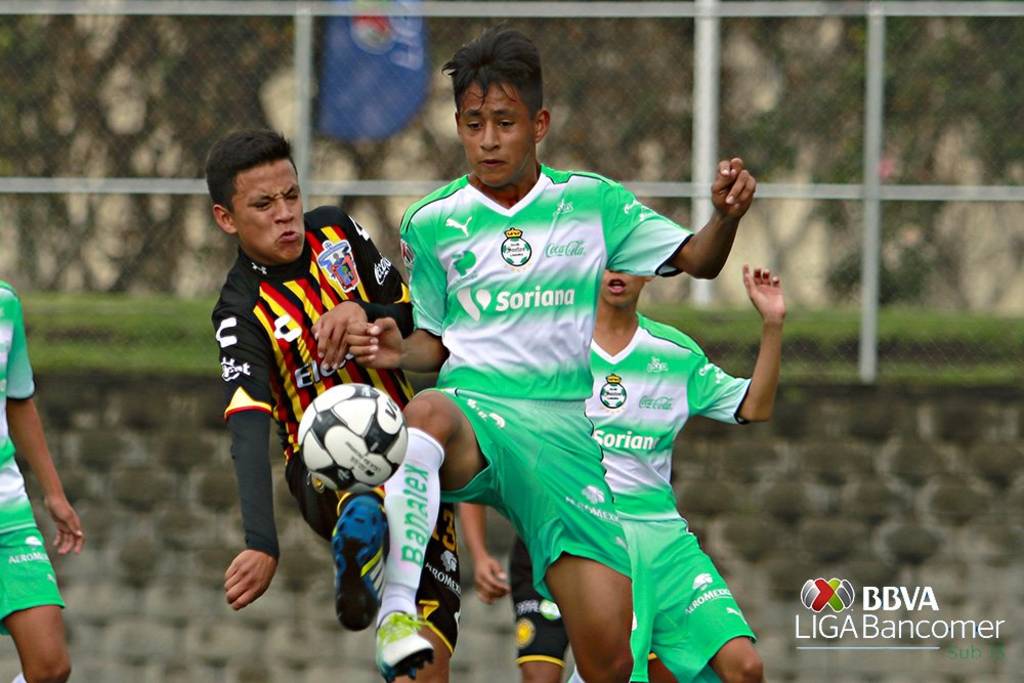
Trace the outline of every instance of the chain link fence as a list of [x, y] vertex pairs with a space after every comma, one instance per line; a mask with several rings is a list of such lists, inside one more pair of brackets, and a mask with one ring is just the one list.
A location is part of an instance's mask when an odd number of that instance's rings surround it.
[[[997, 3], [836, 3], [398, 3], [384, 8], [400, 14], [421, 6], [426, 18], [347, 16], [346, 3], [126, 2], [112, 5], [86, 2], [7, 3], [0, 16], [0, 272], [43, 311], [63, 292], [122, 295], [128, 307], [151, 295], [212, 301], [236, 249], [213, 225], [201, 179], [206, 151], [219, 136], [241, 126], [271, 126], [297, 139], [308, 206], [339, 202], [371, 230], [383, 251], [398, 260], [397, 227], [404, 207], [441, 182], [466, 172], [454, 125], [450, 84], [439, 68], [460, 44], [502, 20], [528, 33], [541, 48], [552, 129], [540, 152], [548, 165], [593, 170], [624, 181], [665, 214], [687, 225], [704, 188], [693, 162], [695, 120], [701, 113], [696, 83], [699, 22], [714, 20], [718, 96], [703, 113], [716, 115], [718, 156], [741, 155], [760, 181], [759, 195], [706, 307], [678, 306], [692, 297], [686, 277], [654, 284], [646, 299], [652, 311], [685, 325], [714, 352], [735, 352], [738, 374], [752, 363], [757, 326], [739, 279], [741, 263], [766, 264], [783, 274], [790, 308], [787, 368], [806, 378], [855, 379], [873, 307], [863, 299], [865, 234], [874, 178], [878, 180], [877, 348], [880, 378], [931, 377], [949, 368], [957, 381], [1019, 381], [1024, 375], [1024, 137], [1016, 94], [1024, 76], [1024, 57], [1008, 47], [1024, 42], [1024, 13]], [[415, 31], [427, 80], [424, 100], [394, 134], [380, 139], [342, 139], [330, 131], [324, 101], [338, 96], [317, 86], [357, 77], [356, 67], [331, 62], [331, 41], [346, 32], [366, 50], [381, 49]], [[889, 10], [882, 22], [881, 109], [877, 176], [865, 172], [871, 75], [870, 20]], [[93, 332], [68, 333], [52, 315], [34, 319], [29, 306], [29, 324], [82, 344]]]

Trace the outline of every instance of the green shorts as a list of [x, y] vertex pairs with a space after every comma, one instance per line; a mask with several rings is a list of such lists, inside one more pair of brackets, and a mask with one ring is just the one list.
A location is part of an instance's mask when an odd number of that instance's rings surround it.
[[[42, 535], [34, 525], [0, 534], [0, 621], [16, 611], [47, 605], [64, 606], [57, 585], [55, 574], [45, 549]], [[0, 634], [9, 636], [9, 631], [0, 622]]]
[[445, 389], [439, 391], [455, 403], [470, 422], [487, 466], [462, 489], [442, 492], [442, 501], [474, 502], [492, 506], [509, 519], [527, 546], [533, 565], [532, 576], [534, 585], [542, 596], [553, 599], [544, 581], [546, 569], [564, 553], [594, 560], [628, 576], [630, 564], [622, 529], [613, 506], [611, 493], [605, 481], [601, 450], [592, 437], [593, 425], [586, 416], [583, 402], [523, 400], [491, 397], [473, 392]]
[[623, 518], [621, 522], [628, 542], [633, 569], [633, 596], [636, 625], [631, 638], [635, 667], [631, 681], [648, 681], [647, 664], [648, 653], [654, 651], [680, 683], [718, 679], [708, 667], [708, 662], [726, 642], [736, 637], [756, 638], [725, 582], [682, 518], [670, 520], [634, 520]]

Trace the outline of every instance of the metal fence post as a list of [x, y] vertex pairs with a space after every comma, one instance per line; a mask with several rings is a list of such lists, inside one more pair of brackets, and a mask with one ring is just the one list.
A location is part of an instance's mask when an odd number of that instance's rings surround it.
[[878, 320], [882, 211], [880, 195], [880, 168], [883, 140], [883, 115], [885, 60], [885, 17], [881, 6], [875, 1], [869, 5], [867, 21], [866, 82], [863, 183], [864, 191], [863, 210], [864, 218], [863, 255], [861, 275], [861, 321], [858, 368], [861, 383], [874, 383], [878, 374]]
[[313, 66], [313, 24], [314, 20], [311, 5], [307, 2], [301, 2], [296, 5], [294, 35], [294, 63], [296, 88], [295, 93], [295, 128], [293, 138], [293, 154], [300, 185], [303, 189], [308, 187], [311, 165], [311, 113]]
[[[719, 0], [697, 0], [696, 6], [694, 52], [694, 113], [692, 135], [692, 173], [695, 189], [691, 202], [691, 225], [695, 231], [704, 226], [711, 217], [713, 208], [710, 202], [710, 186], [714, 178], [718, 137], [720, 55], [720, 19], [718, 15]], [[712, 301], [712, 282], [707, 280], [692, 279], [691, 303], [699, 307], [707, 307]]]

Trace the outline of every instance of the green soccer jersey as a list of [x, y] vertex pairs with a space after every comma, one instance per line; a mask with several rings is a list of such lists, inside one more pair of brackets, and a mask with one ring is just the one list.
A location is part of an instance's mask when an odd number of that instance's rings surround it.
[[587, 415], [595, 425], [594, 437], [603, 448], [607, 482], [615, 497], [615, 505], [621, 517], [639, 519], [669, 519], [678, 517], [670, 480], [673, 442], [691, 415], [702, 415], [719, 421], [736, 423], [740, 420], [736, 414], [747, 392], [749, 380], [731, 377], [711, 362], [693, 339], [671, 327], [639, 316], [639, 326], [629, 344], [615, 356], [608, 355], [596, 342], [592, 343], [593, 394], [587, 403]]
[[441, 337], [450, 354], [440, 373], [437, 386], [462, 388], [494, 396], [551, 400], [585, 400], [591, 393], [589, 350], [600, 282], [605, 268], [642, 275], [675, 273], [666, 263], [691, 233], [641, 204], [632, 193], [616, 183], [595, 174], [559, 171], [542, 166], [538, 182], [514, 207], [504, 208], [472, 186], [466, 176], [432, 193], [409, 208], [402, 223], [403, 253], [409, 273], [416, 326]]
[[22, 477], [14, 457], [14, 445], [10, 437], [6, 414], [7, 398], [22, 399], [31, 397], [34, 392], [34, 382], [28, 355], [20, 302], [13, 288], [0, 280], [0, 533], [34, 525], [34, 520]]

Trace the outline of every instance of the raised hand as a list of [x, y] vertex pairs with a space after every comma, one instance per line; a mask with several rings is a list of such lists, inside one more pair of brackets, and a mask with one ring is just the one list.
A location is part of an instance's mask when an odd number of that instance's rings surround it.
[[737, 157], [727, 161], [719, 161], [717, 176], [711, 187], [711, 197], [715, 209], [721, 217], [736, 220], [742, 217], [750, 207], [756, 190], [756, 179], [744, 167], [742, 158]]
[[769, 269], [756, 268], [752, 271], [748, 264], [743, 265], [743, 281], [751, 302], [761, 315], [765, 323], [782, 323], [786, 313], [786, 308], [780, 279], [777, 275], [773, 276]]

